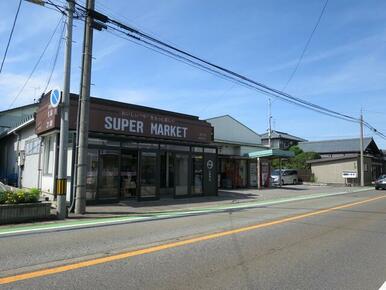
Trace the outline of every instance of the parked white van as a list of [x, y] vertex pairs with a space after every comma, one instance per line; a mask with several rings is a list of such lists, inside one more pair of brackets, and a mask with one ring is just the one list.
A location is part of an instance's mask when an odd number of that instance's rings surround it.
[[[289, 184], [297, 184], [298, 182], [298, 174], [296, 170], [290, 169], [282, 169], [281, 172], [281, 183], [282, 185]], [[272, 171], [271, 174], [272, 183], [276, 185], [279, 184], [280, 179], [280, 173], [279, 169], [276, 169]]]

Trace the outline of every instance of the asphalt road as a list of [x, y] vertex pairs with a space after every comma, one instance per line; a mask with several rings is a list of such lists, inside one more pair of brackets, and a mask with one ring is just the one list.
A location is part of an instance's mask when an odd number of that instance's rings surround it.
[[[15, 281], [1, 285], [0, 289], [379, 289], [386, 279], [386, 191], [369, 191], [304, 201], [290, 202], [274, 206], [152, 221], [88, 228], [0, 237], [0, 282], [9, 282], [12, 277]], [[16, 276], [24, 272], [27, 276]]]

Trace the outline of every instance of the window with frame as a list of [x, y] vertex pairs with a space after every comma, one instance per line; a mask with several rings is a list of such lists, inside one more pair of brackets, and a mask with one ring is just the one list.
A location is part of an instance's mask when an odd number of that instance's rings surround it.
[[39, 154], [40, 140], [39, 138], [36, 138], [26, 141], [25, 146], [25, 153], [26, 155], [30, 155]]
[[54, 155], [54, 136], [49, 136], [48, 138], [47, 136], [44, 142], [44, 161], [43, 174], [50, 175], [54, 174], [53, 173]]

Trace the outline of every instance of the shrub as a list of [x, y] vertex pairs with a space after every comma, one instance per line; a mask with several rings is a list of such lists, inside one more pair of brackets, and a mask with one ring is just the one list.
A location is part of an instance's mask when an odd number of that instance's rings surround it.
[[33, 188], [26, 192], [27, 194], [26, 200], [29, 200], [26, 202], [37, 202], [39, 199], [41, 192], [40, 190], [36, 188]]
[[40, 196], [40, 190], [39, 190], [35, 188], [33, 189], [27, 190], [19, 189], [15, 191], [10, 191], [0, 192], [0, 204], [7, 204], [28, 203], [33, 203], [38, 201]]

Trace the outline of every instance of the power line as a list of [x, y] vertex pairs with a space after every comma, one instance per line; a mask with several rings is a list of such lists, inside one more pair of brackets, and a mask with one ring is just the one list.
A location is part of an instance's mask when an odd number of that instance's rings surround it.
[[19, 91], [15, 96], [9, 106], [9, 110], [24, 90], [29, 81], [36, 70], [42, 59], [54, 36], [56, 33], [59, 26], [63, 19], [63, 15], [59, 20], [59, 21], [55, 28], [53, 32], [50, 36], [43, 50], [33, 68], [28, 77]]
[[[322, 112], [334, 117], [345, 119], [352, 122], [358, 122], [359, 119], [322, 107], [275, 89], [263, 84], [230, 70], [205, 60], [192, 54], [175, 47], [136, 29], [113, 19], [111, 19], [105, 15], [95, 15], [96, 19], [104, 22], [108, 22], [118, 26], [121, 30], [115, 28], [114, 29], [136, 40], [144, 43], [160, 50], [164, 53], [170, 54], [176, 57], [184, 59], [191, 63], [193, 62], [198, 65], [215, 73], [232, 78], [236, 78], [242, 81], [244, 85], [248, 84], [253, 87], [263, 91], [278, 98], [287, 99], [287, 100], [296, 104], [322, 113]], [[87, 11], [83, 5], [76, 4], [86, 11]], [[100, 14], [98, 12], [93, 12], [92, 13]]]
[[291, 74], [286, 83], [282, 89], [284, 91], [287, 87], [293, 78], [297, 71], [308, 48], [314, 35], [314, 34], [318, 27], [324, 13], [329, 0], [326, 0], [320, 14], [316, 23], [306, 43], [305, 47], [304, 47], [300, 56], [294, 69]]
[[48, 1], [48, 3], [46, 2], [47, 4], [51, 4], [53, 6], [60, 12], [64, 15], [66, 15], [65, 8], [62, 7], [54, 3], [50, 0], [46, 0]]
[[[273, 96], [286, 102], [332, 117], [355, 123], [360, 123], [359, 119], [315, 104], [297, 97], [291, 95], [280, 90], [275, 89], [233, 71], [210, 62], [158, 39], [137, 29], [113, 19], [94, 10], [92, 11], [87, 10], [83, 5], [76, 3], [84, 13], [91, 13], [94, 19], [94, 23], [99, 24], [99, 26], [107, 29], [111, 29], [125, 35], [124, 39], [131, 40], [125, 37], [130, 37], [132, 42], [182, 62], [220, 77], [258, 91], [266, 95]], [[372, 125], [365, 125], [372, 130], [378, 135], [382, 136], [386, 136], [378, 131], [373, 127], [368, 127]], [[317, 23], [319, 23], [328, 2], [327, 0]], [[110, 23], [111, 25], [106, 25], [103, 23]], [[317, 29], [315, 25], [313, 33]], [[111, 26], [116, 25], [118, 28]]]
[[52, 76], [56, 66], [57, 61], [61, 46], [64, 35], [65, 27], [65, 22], [63, 22], [63, 27], [61, 33], [59, 37], [58, 45], [57, 46], [56, 52], [53, 59], [52, 66], [46, 85], [43, 91], [45, 93], [51, 81]]
[[365, 126], [372, 131], [377, 135], [382, 138], [386, 140], [386, 135], [378, 130], [369, 123], [366, 121], [364, 121], [363, 124]]
[[[292, 103], [318, 112], [327, 114], [327, 115], [348, 121], [354, 122], [358, 122], [359, 120], [350, 116], [339, 113], [322, 107], [280, 91], [269, 87], [263, 84], [257, 82], [239, 74], [227, 69], [211, 63], [163, 42], [155, 39], [156, 45], [155, 44], [133, 34], [124, 32], [109, 25], [108, 27], [124, 34], [138, 41], [140, 41], [167, 54], [171, 54], [175, 57], [179, 58], [211, 71], [216, 74], [220, 74], [221, 76], [235, 80], [240, 83], [240, 79], [243, 84], [251, 88], [259, 90], [261, 92]], [[154, 38], [141, 32], [138, 33], [134, 30], [134, 32], [142, 36], [144, 35], [152, 42]], [[121, 28], [132, 31], [133, 29], [127, 28], [124, 24], [120, 24]], [[111, 20], [115, 24], [116, 21]], [[177, 54], [174, 52], [180, 53], [182, 54]], [[174, 51], [173, 53], [170, 49]]]
[[18, 18], [19, 13], [22, 1], [23, 0], [20, 0], [18, 6], [13, 23], [12, 27], [8, 40], [6, 48], [2, 61], [0, 69], [0, 74], [1, 74], [3, 67], [8, 51], [9, 47], [13, 34], [16, 23], [16, 22]]
[[[191, 60], [185, 58], [180, 55], [173, 53], [153, 44], [135, 37], [131, 39], [117, 35], [113, 33], [115, 35], [119, 37], [141, 46], [156, 52], [196, 68], [211, 74], [222, 79], [227, 80], [233, 82], [250, 89], [256, 90], [261, 93], [268, 96], [272, 96], [280, 99], [285, 102], [292, 104], [296, 104], [302, 107], [316, 111], [316, 112], [324, 114], [328, 116], [337, 118], [348, 121], [349, 120], [321, 111], [319, 111], [314, 108], [307, 107], [303, 104], [298, 104], [291, 101], [280, 96], [264, 90], [258, 87], [252, 85], [246, 82], [240, 80], [236, 78], [222, 73], [207, 67], [203, 66], [200, 64]], [[108, 28], [112, 28], [110, 25]], [[138, 41], [144, 42], [142, 43]], [[116, 30], [115, 28], [112, 29]]]

